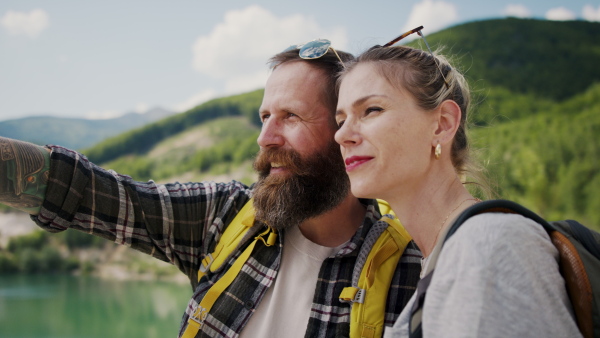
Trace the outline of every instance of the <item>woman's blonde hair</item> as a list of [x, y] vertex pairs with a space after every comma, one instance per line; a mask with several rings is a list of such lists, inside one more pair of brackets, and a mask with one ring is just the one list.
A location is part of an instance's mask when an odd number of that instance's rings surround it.
[[[488, 197], [492, 195], [489, 182], [483, 173], [483, 167], [474, 162], [470, 153], [470, 148], [467, 136], [467, 129], [471, 98], [468, 83], [462, 74], [454, 68], [444, 56], [440, 55], [435, 56], [428, 52], [404, 46], [390, 47], [378, 47], [370, 49], [355, 59], [348, 62], [338, 79], [338, 88], [343, 77], [357, 65], [361, 63], [370, 63], [375, 67], [377, 74], [385, 78], [392, 86], [410, 93], [421, 108], [427, 111], [433, 110], [446, 100], [453, 100], [461, 109], [461, 121], [451, 146], [451, 157], [452, 163], [457, 173], [464, 183], [475, 183], [484, 197]], [[471, 182], [464, 182], [468, 176]]]

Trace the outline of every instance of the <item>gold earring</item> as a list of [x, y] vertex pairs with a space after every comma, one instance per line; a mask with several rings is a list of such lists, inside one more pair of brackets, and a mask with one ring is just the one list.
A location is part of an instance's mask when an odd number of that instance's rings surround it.
[[441, 150], [441, 145], [438, 141], [437, 147], [436, 145], [434, 154], [436, 159], [439, 159], [441, 154], [442, 148]]

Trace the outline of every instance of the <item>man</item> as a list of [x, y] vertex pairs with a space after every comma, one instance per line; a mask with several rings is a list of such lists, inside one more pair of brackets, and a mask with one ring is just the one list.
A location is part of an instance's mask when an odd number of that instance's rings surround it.
[[[260, 179], [251, 188], [235, 181], [224, 183], [210, 182], [158, 185], [153, 182], [135, 182], [129, 177], [96, 167], [80, 154], [60, 147], [45, 148], [0, 137], [1, 160], [0, 170], [0, 202], [31, 212], [34, 221], [44, 229], [55, 232], [71, 228], [88, 232], [131, 247], [174, 264], [189, 277], [194, 291], [183, 318], [179, 335], [195, 337], [235, 336], [248, 337], [318, 337], [349, 336], [350, 305], [339, 301], [340, 291], [351, 284], [361, 249], [375, 228], [382, 228], [377, 203], [371, 200], [359, 200], [351, 195], [343, 161], [333, 137], [336, 130], [334, 115], [336, 105], [335, 76], [341, 66], [338, 60], [348, 60], [351, 55], [330, 49], [323, 57], [312, 60], [301, 59], [296, 49], [280, 53], [271, 59], [274, 69], [266, 85], [264, 97], [259, 112], [263, 125], [258, 141], [261, 149], [254, 164]], [[209, 271], [198, 281], [198, 273], [202, 260], [212, 253], [223, 232], [252, 196], [255, 213], [251, 236], [236, 249], [219, 270]], [[419, 251], [411, 242], [396, 268], [385, 304], [385, 323], [391, 326], [414, 291], [420, 269]], [[257, 244], [227, 288], [207, 311], [199, 305], [211, 287], [223, 277], [253, 238], [267, 227], [278, 235], [273, 245]]]

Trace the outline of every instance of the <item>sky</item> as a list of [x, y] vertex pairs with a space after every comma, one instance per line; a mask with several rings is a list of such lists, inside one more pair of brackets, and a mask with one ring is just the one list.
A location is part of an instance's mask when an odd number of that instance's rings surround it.
[[92, 118], [96, 119], [116, 117], [132, 111], [143, 113], [152, 108], [159, 107], [178, 112], [184, 111], [212, 98], [237, 94], [264, 87], [269, 72], [266, 62], [269, 57], [289, 46], [320, 38], [332, 40], [332, 47], [357, 54], [373, 45], [386, 42], [405, 31], [423, 24], [425, 35], [465, 22], [510, 16], [551, 20], [575, 20], [600, 21], [600, 5], [597, 0], [499, 0], [495, 1], [465, 0], [425, 0], [403, 1], [377, 0], [361, 1], [307, 0], [292, 2], [269, 0], [252, 1], [230, 0], [212, 1], [120, 0], [85, 1], [71, 0], [2, 0], [0, 4], [0, 121], [38, 115]]

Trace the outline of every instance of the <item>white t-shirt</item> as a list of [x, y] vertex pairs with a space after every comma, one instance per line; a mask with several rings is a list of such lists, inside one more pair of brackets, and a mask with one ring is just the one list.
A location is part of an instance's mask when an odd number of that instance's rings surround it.
[[[487, 213], [468, 219], [442, 248], [431, 283], [428, 289], [423, 310], [423, 337], [582, 337], [575, 322], [571, 304], [567, 295], [564, 281], [559, 272], [557, 251], [546, 232], [540, 225], [520, 215]], [[392, 328], [387, 328], [383, 337], [408, 337], [408, 324], [411, 308], [415, 298], [414, 294]]]
[[312, 242], [303, 236], [299, 228], [295, 226], [285, 230], [282, 259], [278, 274], [274, 283], [267, 291], [263, 299], [242, 331], [240, 337], [250, 338], [261, 337], [304, 337], [308, 323], [319, 271], [324, 260], [338, 252], [345, 243], [335, 248], [321, 246]]

